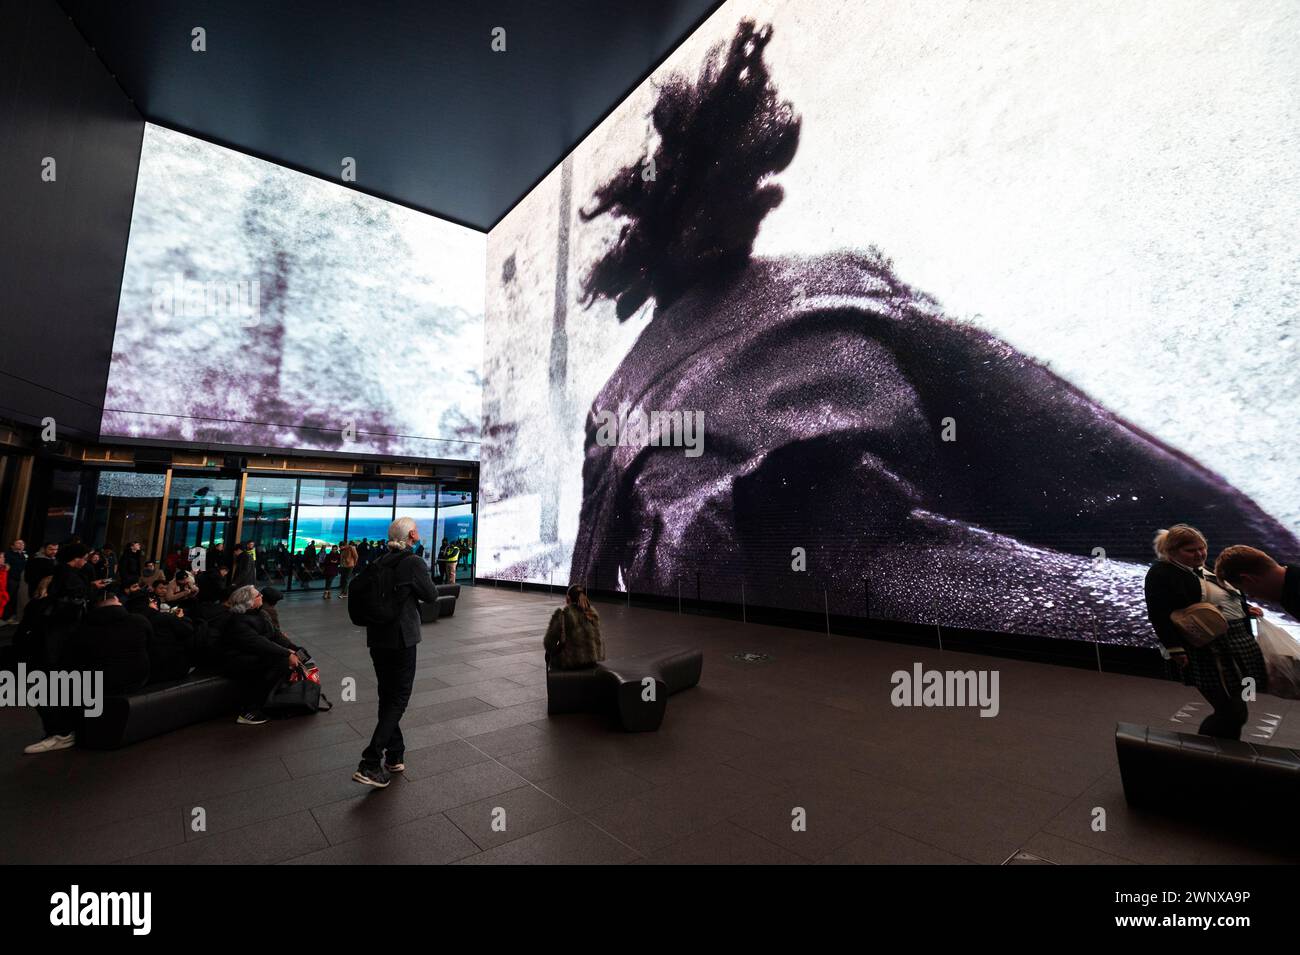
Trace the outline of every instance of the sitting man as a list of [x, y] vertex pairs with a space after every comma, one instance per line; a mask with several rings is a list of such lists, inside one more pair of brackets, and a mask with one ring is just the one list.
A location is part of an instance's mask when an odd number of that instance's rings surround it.
[[[103, 694], [120, 695], [134, 692], [146, 685], [149, 675], [148, 643], [150, 632], [149, 621], [126, 611], [115, 591], [107, 589], [96, 592], [96, 605], [87, 611], [61, 643], [58, 653], [58, 669], [103, 672]], [[26, 754], [36, 754], [66, 749], [75, 745], [76, 728], [83, 712], [75, 707], [41, 707], [39, 711], [47, 737], [24, 748]]]
[[180, 679], [188, 674], [193, 664], [191, 652], [195, 639], [195, 624], [184, 617], [184, 611], [179, 608], [169, 612], [162, 611], [156, 596], [136, 592], [126, 604], [131, 613], [136, 613], [148, 620], [151, 628], [148, 650], [150, 665], [149, 683], [153, 684]]
[[104, 692], [108, 695], [120, 695], [132, 693], [144, 687], [149, 680], [150, 668], [148, 646], [152, 631], [148, 620], [143, 616], [129, 612], [122, 604], [117, 592], [107, 588], [99, 594], [95, 606], [88, 611], [65, 645], [62, 669], [102, 671], [104, 675]]
[[199, 592], [199, 588], [193, 576], [187, 571], [181, 569], [167, 586], [161, 601], [173, 607], [197, 599]]

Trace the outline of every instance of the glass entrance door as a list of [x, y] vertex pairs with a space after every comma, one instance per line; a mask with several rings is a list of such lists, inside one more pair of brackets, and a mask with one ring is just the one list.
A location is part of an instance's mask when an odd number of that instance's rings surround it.
[[228, 563], [233, 546], [238, 506], [238, 482], [232, 478], [219, 478], [207, 475], [194, 476], [174, 475], [169, 495], [163, 559], [166, 564], [175, 555], [177, 560], [186, 559], [192, 547], [209, 548], [221, 543], [225, 552], [225, 559]]

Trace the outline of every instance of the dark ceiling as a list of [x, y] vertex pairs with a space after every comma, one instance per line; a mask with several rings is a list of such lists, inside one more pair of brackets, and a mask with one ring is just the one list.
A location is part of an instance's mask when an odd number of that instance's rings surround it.
[[[58, 0], [146, 119], [312, 174], [339, 181], [343, 156], [356, 158], [357, 189], [481, 229], [489, 229], [714, 8], [719, 0], [388, 0]], [[192, 28], [204, 27], [207, 51], [191, 51]], [[505, 28], [506, 52], [492, 52], [492, 30]]]

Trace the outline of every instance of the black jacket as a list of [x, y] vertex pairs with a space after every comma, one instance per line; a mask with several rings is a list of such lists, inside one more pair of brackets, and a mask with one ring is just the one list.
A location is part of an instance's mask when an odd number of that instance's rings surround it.
[[231, 576], [231, 590], [244, 586], [256, 584], [256, 568], [250, 555], [246, 552], [242, 552], [237, 557], [234, 570]]
[[1284, 580], [1281, 602], [1286, 612], [1300, 621], [1300, 565], [1287, 565]]
[[1167, 561], [1158, 561], [1148, 569], [1144, 587], [1148, 617], [1157, 637], [1166, 648], [1172, 650], [1186, 650], [1183, 633], [1170, 621], [1170, 613], [1201, 601], [1201, 587], [1199, 578], [1193, 573]]
[[379, 560], [395, 565], [396, 590], [401, 606], [400, 614], [393, 623], [381, 626], [367, 626], [367, 647], [383, 649], [396, 649], [414, 646], [421, 642], [420, 602], [436, 602], [438, 595], [424, 560], [408, 549], [383, 555]]
[[283, 660], [287, 671], [287, 658], [294, 649], [279, 640], [268, 618], [259, 609], [243, 613], [231, 613], [225, 623], [222, 635], [222, 654], [228, 668], [239, 669], [265, 669]]
[[53, 575], [56, 567], [56, 561], [39, 553], [28, 560], [24, 573], [24, 579], [29, 587], [29, 593], [33, 593], [41, 580], [45, 577]]
[[16, 589], [20, 579], [25, 580], [25, 570], [29, 559], [25, 551], [17, 551], [9, 548], [5, 553], [5, 559], [10, 569], [10, 587]]
[[195, 639], [195, 624], [189, 620], [149, 608], [140, 612], [149, 622], [152, 630], [148, 646], [150, 665], [150, 684], [179, 679], [187, 674], [194, 662], [191, 658], [191, 652]]
[[111, 605], [93, 608], [87, 612], [81, 623], [63, 646], [62, 668], [103, 671], [105, 692], [113, 695], [132, 692], [144, 686], [149, 681], [150, 665], [148, 645], [152, 632], [149, 622], [142, 616], [129, 613], [124, 607]]
[[134, 552], [128, 549], [121, 556], [118, 562], [118, 568], [122, 583], [130, 583], [140, 578], [144, 561], [144, 551]]
[[44, 669], [52, 666], [46, 658], [47, 609], [52, 605], [49, 596], [30, 600], [25, 607], [20, 621], [14, 632], [13, 645], [17, 662], [23, 662], [33, 669]]
[[197, 575], [196, 580], [199, 590], [199, 594], [197, 599], [199, 603], [221, 603], [229, 593], [228, 578], [223, 580], [220, 574], [214, 570], [209, 570]]

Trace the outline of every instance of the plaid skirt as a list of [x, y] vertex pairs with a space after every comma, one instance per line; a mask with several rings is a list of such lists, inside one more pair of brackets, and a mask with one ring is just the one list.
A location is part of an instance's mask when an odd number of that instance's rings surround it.
[[1242, 690], [1242, 679], [1254, 677], [1256, 692], [1264, 692], [1267, 687], [1267, 675], [1263, 655], [1252, 632], [1249, 618], [1230, 621], [1226, 633], [1206, 647], [1187, 647], [1189, 663], [1183, 674], [1185, 683], [1195, 687], [1206, 695], [1225, 692], [1238, 698]]

